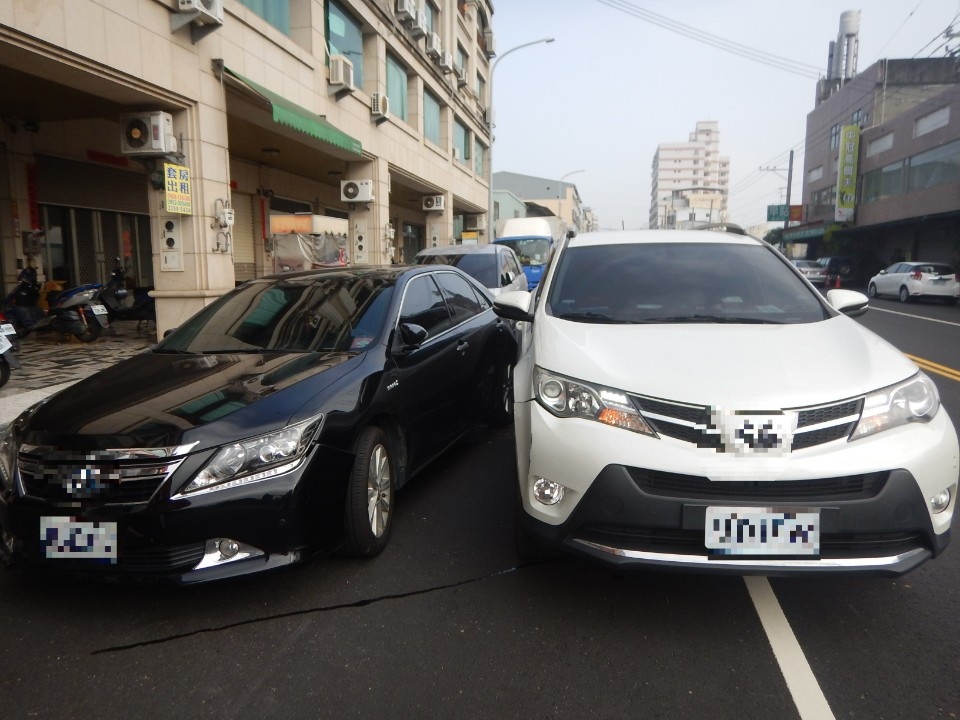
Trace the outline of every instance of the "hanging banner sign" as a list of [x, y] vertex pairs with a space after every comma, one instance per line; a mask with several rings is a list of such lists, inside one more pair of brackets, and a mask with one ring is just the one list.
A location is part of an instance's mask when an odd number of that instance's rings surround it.
[[835, 218], [836, 222], [853, 222], [855, 214], [859, 141], [860, 129], [858, 125], [842, 126], [841, 134]]
[[164, 175], [165, 207], [167, 212], [181, 214], [192, 214], [192, 201], [190, 179], [190, 171], [188, 167], [164, 162]]

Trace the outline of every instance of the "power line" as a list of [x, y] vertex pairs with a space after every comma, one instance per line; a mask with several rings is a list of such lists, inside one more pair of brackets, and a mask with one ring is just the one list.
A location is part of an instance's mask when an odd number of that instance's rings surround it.
[[822, 75], [819, 67], [781, 57], [701, 30], [639, 7], [625, 0], [595, 0], [602, 4], [662, 28], [735, 55], [778, 69], [804, 77], [816, 79]]

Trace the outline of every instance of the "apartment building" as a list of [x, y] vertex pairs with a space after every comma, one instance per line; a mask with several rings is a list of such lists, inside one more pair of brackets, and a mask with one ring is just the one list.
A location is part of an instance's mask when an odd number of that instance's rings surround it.
[[803, 183], [803, 223], [784, 232], [786, 242], [807, 244], [807, 255], [842, 254], [854, 256], [856, 278], [862, 282], [890, 263], [904, 259], [921, 259], [960, 264], [960, 90], [960, 67], [956, 58], [929, 58], [925, 59], [881, 60], [842, 83], [819, 82], [816, 105], [807, 118]]
[[[69, 285], [106, 280], [115, 257], [122, 257], [135, 284], [154, 287], [158, 313], [157, 333], [162, 334], [244, 279], [323, 263], [387, 264], [410, 256], [423, 247], [453, 242], [462, 227], [479, 224], [487, 209], [489, 168], [488, 86], [494, 49], [491, 0], [71, 0], [5, 0], [0, 6], [0, 273], [6, 294], [25, 265], [37, 266], [43, 278]], [[304, 238], [316, 254], [291, 252], [282, 237]]]
[[677, 228], [700, 222], [725, 222], [727, 218], [727, 205], [729, 186], [729, 158], [719, 154], [720, 135], [717, 121], [698, 121], [687, 142], [671, 142], [659, 144], [652, 163], [649, 228]]

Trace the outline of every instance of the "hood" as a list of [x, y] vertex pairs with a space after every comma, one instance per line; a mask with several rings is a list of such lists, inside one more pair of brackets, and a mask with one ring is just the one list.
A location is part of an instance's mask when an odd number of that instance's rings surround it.
[[27, 441], [64, 447], [74, 444], [90, 445], [90, 436], [96, 436], [95, 444], [101, 448], [136, 447], [168, 447], [199, 441], [198, 449], [270, 431], [311, 413], [299, 413], [308, 402], [360, 363], [358, 353], [256, 353], [193, 355], [147, 352], [127, 359], [69, 387], [49, 399], [30, 417]]
[[687, 324], [605, 325], [564, 321], [539, 313], [536, 320], [538, 326], [536, 354], [538, 364], [550, 371], [637, 394], [694, 404], [750, 410], [770, 410], [813, 405], [850, 398], [903, 380], [917, 372], [917, 367], [896, 348], [844, 315], [818, 322], [786, 325]]

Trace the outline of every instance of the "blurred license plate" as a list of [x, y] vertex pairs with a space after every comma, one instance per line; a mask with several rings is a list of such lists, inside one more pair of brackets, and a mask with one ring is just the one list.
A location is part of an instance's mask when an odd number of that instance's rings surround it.
[[115, 561], [117, 557], [117, 524], [113, 522], [89, 522], [79, 521], [72, 517], [40, 517], [40, 542], [47, 558], [67, 558]]
[[0, 325], [0, 335], [16, 335], [16, 330], [12, 323], [4, 323]]
[[722, 555], [819, 555], [819, 512], [815, 510], [781, 510], [773, 508], [741, 507], [708, 507], [706, 511], [705, 536], [705, 547], [713, 553]]
[[100, 315], [107, 314], [107, 308], [103, 305], [95, 304], [90, 306], [95, 315]]

